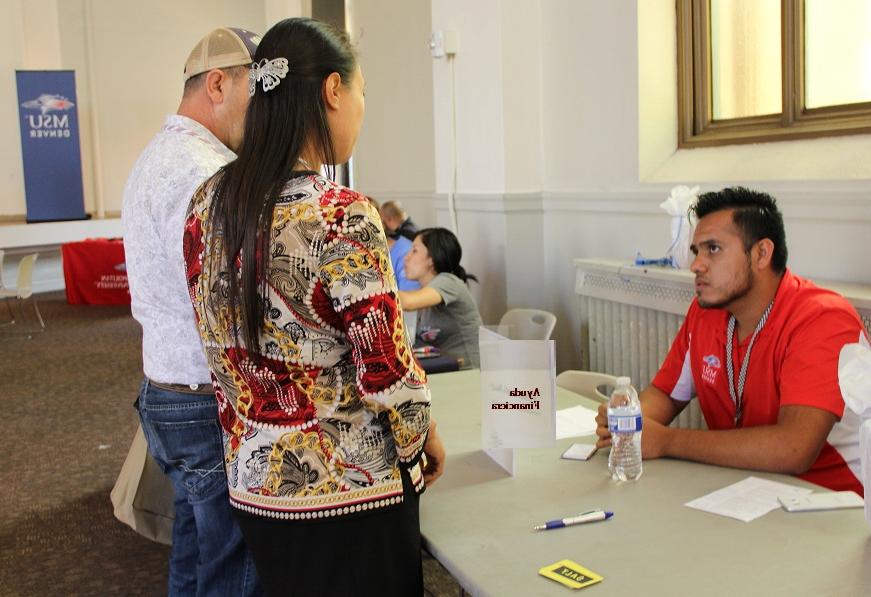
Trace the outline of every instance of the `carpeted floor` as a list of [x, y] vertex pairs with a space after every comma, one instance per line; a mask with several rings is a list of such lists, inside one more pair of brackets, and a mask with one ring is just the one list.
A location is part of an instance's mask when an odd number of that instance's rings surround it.
[[[3, 497], [0, 518], [0, 591], [4, 595], [164, 595], [168, 548], [144, 539], [114, 519], [108, 497], [137, 425], [134, 403], [140, 376], [140, 332], [127, 307], [74, 307], [66, 305], [61, 294], [40, 295], [40, 305], [48, 329], [28, 339], [18, 331], [31, 320], [0, 328], [0, 436], [6, 441], [0, 476]], [[0, 318], [7, 317], [6, 309], [0, 309]], [[32, 309], [23, 312], [32, 319]]]
[[[0, 433], [4, 446], [0, 469], [0, 596], [52, 596], [165, 595], [168, 548], [144, 539], [114, 518], [108, 497], [137, 426], [133, 404], [141, 377], [140, 328], [130, 315], [129, 307], [66, 305], [62, 292], [37, 296], [48, 329], [29, 338], [19, 332], [23, 326], [36, 324], [28, 302], [25, 310], [28, 320], [0, 328]], [[461, 589], [434, 559], [425, 558], [424, 571], [427, 596], [457, 595]], [[4, 306], [0, 310], [0, 325], [9, 319]]]

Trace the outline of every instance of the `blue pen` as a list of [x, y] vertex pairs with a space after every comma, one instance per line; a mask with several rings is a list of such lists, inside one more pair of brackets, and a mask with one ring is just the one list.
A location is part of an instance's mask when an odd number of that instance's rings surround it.
[[609, 519], [613, 516], [613, 512], [601, 510], [592, 510], [580, 514], [576, 516], [567, 518], [548, 521], [545, 524], [533, 526], [533, 530], [548, 530], [581, 524]]

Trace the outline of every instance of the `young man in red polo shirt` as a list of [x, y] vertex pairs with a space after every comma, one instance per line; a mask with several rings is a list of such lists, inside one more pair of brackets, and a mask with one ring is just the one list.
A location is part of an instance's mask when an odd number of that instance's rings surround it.
[[[696, 296], [662, 366], [641, 397], [643, 413], [642, 453], [644, 458], [673, 457], [723, 466], [792, 474], [834, 490], [853, 490], [862, 495], [858, 442], [859, 417], [846, 408], [838, 384], [838, 358], [842, 346], [862, 339], [865, 330], [855, 310], [844, 298], [793, 274], [786, 266], [787, 252], [782, 216], [773, 197], [739, 187], [702, 195], [693, 210], [698, 219], [692, 246]], [[710, 430], [673, 429], [667, 426], [695, 396]], [[604, 404], [597, 417], [600, 448], [611, 444]]]

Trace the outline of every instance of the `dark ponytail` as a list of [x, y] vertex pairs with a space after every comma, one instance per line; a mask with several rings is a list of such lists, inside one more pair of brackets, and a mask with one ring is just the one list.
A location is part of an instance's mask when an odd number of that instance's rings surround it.
[[419, 231], [416, 236], [424, 244], [433, 262], [436, 273], [450, 273], [456, 276], [466, 283], [470, 280], [478, 281], [474, 275], [468, 274], [460, 264], [462, 256], [462, 249], [457, 238], [450, 230], [443, 228], [427, 228]]
[[233, 321], [234, 338], [238, 348], [240, 331], [245, 345], [253, 355], [257, 350], [267, 308], [270, 229], [275, 204], [292, 171], [301, 169], [299, 162], [302, 152], [311, 145], [329, 171], [335, 164], [335, 154], [322, 95], [323, 80], [336, 71], [345, 85], [349, 85], [356, 70], [356, 58], [347, 34], [328, 24], [305, 18], [290, 18], [277, 23], [264, 36], [254, 56], [254, 62], [284, 57], [288, 60], [289, 71], [277, 86], [267, 92], [258, 83], [247, 109], [243, 138], [237, 159], [226, 166], [216, 175], [212, 209], [215, 225], [207, 251], [216, 257], [229, 274], [225, 281], [227, 306]]

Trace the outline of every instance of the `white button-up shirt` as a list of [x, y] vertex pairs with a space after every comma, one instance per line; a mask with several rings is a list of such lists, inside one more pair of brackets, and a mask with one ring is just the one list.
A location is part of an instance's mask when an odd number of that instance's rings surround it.
[[143, 329], [143, 367], [145, 375], [151, 380], [166, 383], [191, 384], [210, 383], [210, 377], [187, 289], [183, 255], [183, 234], [186, 211], [193, 193], [203, 181], [237, 156], [200, 123], [181, 115], [169, 115], [160, 131], [143, 151], [130, 174], [124, 192], [122, 214], [126, 263], [132, 302], [132, 313]]

